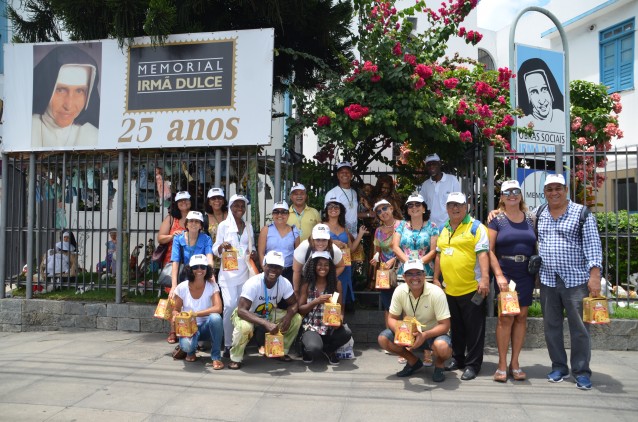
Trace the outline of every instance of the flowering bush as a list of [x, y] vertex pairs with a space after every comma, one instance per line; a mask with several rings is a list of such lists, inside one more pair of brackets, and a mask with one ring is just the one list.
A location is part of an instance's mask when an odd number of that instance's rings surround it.
[[[475, 31], [467, 31], [459, 25], [476, 5], [477, 0], [450, 0], [442, 2], [438, 9], [430, 8], [423, 1], [417, 0], [415, 5], [398, 11], [394, 1], [354, 0], [355, 7], [359, 14], [359, 35], [355, 42], [361, 59], [351, 62], [347, 74], [333, 75], [330, 82], [313, 92], [295, 92], [297, 117], [289, 120], [289, 134], [294, 136], [310, 126], [318, 137], [320, 150], [314, 158], [322, 163], [340, 156], [353, 162], [355, 175], [366, 170], [374, 160], [403, 167], [404, 173], [413, 176], [427, 153], [437, 152], [444, 158], [458, 157], [469, 143], [474, 143], [480, 137], [501, 149], [509, 149], [508, 137], [515, 118], [507, 100], [512, 72], [505, 68], [494, 71], [485, 71], [483, 66], [471, 60], [458, 57], [443, 58], [450, 36], [459, 36], [469, 44], [477, 44], [483, 36]], [[418, 12], [425, 12], [430, 26], [416, 35], [408, 18]], [[397, 163], [383, 152], [394, 145], [400, 146], [401, 155]]]
[[596, 205], [595, 193], [602, 185], [605, 179], [604, 175], [596, 172], [596, 168], [604, 168], [607, 162], [605, 152], [611, 149], [612, 138], [621, 139], [624, 133], [619, 129], [617, 116], [622, 110], [620, 94], [616, 93], [608, 95], [605, 85], [579, 80], [570, 82], [571, 113], [571, 144], [577, 155], [572, 174], [572, 181], [576, 188], [574, 192], [574, 199], [578, 202], [588, 206]]

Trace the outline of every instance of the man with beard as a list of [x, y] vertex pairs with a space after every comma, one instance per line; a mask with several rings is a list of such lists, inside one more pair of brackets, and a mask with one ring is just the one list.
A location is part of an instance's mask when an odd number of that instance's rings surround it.
[[[281, 276], [284, 265], [284, 258], [282, 253], [275, 251], [270, 251], [265, 255], [263, 263], [263, 273], [259, 274], [248, 279], [243, 287], [237, 308], [231, 317], [234, 328], [232, 338], [232, 346], [230, 352], [231, 361], [229, 369], [240, 369], [246, 346], [254, 334], [256, 334], [258, 345], [263, 345], [266, 332], [274, 334], [281, 332], [284, 336], [284, 356], [280, 357], [281, 361], [288, 362], [292, 360], [287, 354], [299, 330], [302, 318], [297, 312], [298, 306], [292, 285], [289, 280]], [[283, 298], [288, 306], [286, 310], [277, 309], [277, 305]]]
[[461, 192], [460, 184], [456, 177], [445, 173], [441, 171], [441, 158], [435, 153], [427, 156], [425, 160], [426, 170], [430, 178], [421, 185], [420, 192], [424, 199], [431, 213], [430, 220], [440, 228], [443, 227], [448, 218], [446, 206], [446, 200], [449, 194], [453, 192]]

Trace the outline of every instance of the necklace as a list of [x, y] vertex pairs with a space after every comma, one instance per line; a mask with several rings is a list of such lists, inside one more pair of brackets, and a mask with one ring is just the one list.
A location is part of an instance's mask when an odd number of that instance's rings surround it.
[[351, 194], [351, 196], [349, 199], [344, 189], [340, 186], [339, 187], [343, 193], [346, 198], [347, 202], [348, 202], [349, 208], [353, 208], [354, 198], [354, 193], [353, 193], [351, 188], [348, 188]]
[[387, 224], [383, 223], [383, 226], [387, 228], [391, 228], [394, 229], [394, 226], [396, 222], [394, 219], [390, 225], [385, 225]]

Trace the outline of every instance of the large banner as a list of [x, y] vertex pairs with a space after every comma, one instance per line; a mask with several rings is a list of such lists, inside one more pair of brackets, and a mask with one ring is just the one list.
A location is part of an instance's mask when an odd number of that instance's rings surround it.
[[163, 46], [153, 46], [148, 38], [139, 38], [128, 48], [120, 49], [115, 39], [83, 43], [5, 44], [5, 101], [3, 151], [100, 150], [151, 148], [247, 146], [269, 144], [271, 139], [272, 89], [274, 33], [272, 29], [177, 35], [171, 35]]
[[569, 132], [566, 132], [566, 111], [564, 96], [566, 84], [564, 77], [564, 53], [524, 45], [516, 44], [516, 94], [517, 102], [515, 106], [523, 111], [524, 116], [517, 118], [517, 126], [533, 128], [533, 135], [517, 133], [515, 149], [522, 153], [554, 152], [554, 146], [561, 146], [566, 153], [569, 149]]

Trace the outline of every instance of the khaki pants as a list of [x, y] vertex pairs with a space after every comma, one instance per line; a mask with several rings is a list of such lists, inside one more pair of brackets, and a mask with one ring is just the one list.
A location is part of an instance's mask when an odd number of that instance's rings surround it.
[[[232, 344], [230, 351], [230, 357], [233, 362], [242, 362], [246, 346], [252, 337], [254, 332], [254, 325], [240, 318], [237, 313], [237, 309], [235, 309], [232, 314], [231, 320], [233, 325]], [[284, 353], [287, 354], [298, 333], [302, 320], [301, 315], [297, 313], [292, 319], [288, 331], [284, 335]], [[269, 316], [268, 320], [276, 324], [283, 319], [286, 314], [286, 310], [276, 309]]]

